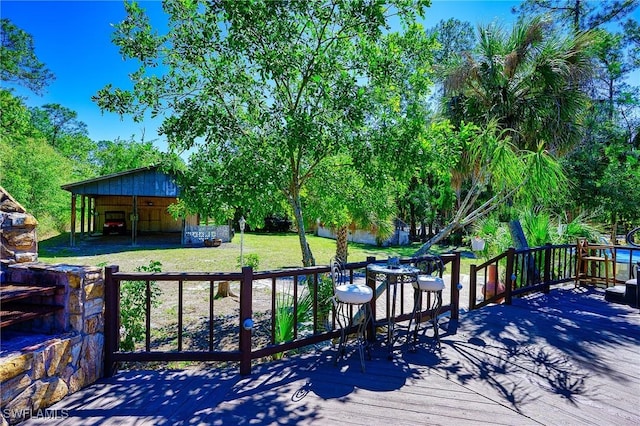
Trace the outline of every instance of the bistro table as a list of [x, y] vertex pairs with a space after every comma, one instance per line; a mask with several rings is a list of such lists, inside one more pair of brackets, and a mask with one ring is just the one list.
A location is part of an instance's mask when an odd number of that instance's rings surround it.
[[[387, 332], [388, 358], [393, 360], [394, 336], [395, 322], [396, 300], [397, 290], [398, 284], [402, 285], [406, 283], [411, 283], [416, 281], [419, 269], [410, 265], [373, 263], [367, 266], [367, 273], [374, 275], [376, 282], [381, 279], [386, 286], [387, 294], [387, 311], [388, 317]], [[388, 312], [389, 306], [389, 297], [391, 297], [391, 313]], [[391, 289], [393, 294], [391, 296]]]

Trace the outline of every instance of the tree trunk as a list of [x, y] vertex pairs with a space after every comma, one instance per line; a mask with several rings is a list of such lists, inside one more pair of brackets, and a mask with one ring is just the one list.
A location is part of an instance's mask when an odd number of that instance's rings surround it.
[[335, 253], [336, 258], [345, 263], [347, 262], [348, 250], [348, 225], [342, 225], [337, 228], [336, 237], [336, 255]]
[[[516, 249], [521, 250], [528, 249], [529, 245], [519, 220], [516, 219], [509, 222], [509, 230]], [[536, 266], [535, 258], [530, 253], [525, 256], [525, 261], [523, 265], [524, 269], [522, 273], [526, 279], [525, 283], [530, 284], [539, 280], [541, 275]]]
[[312, 253], [306, 238], [305, 227], [302, 212], [301, 200], [298, 194], [294, 195], [290, 195], [289, 200], [293, 210], [302, 254], [302, 262], [304, 267], [315, 266], [315, 260]]
[[439, 242], [451, 234], [451, 233], [460, 228], [460, 223], [456, 221], [451, 222], [425, 243], [412, 255], [415, 256], [421, 256], [427, 253], [431, 247], [435, 244]]
[[415, 206], [413, 203], [409, 203], [410, 207], [410, 236], [409, 234], [410, 241], [416, 241], [417, 237], [416, 215], [415, 214]]
[[527, 240], [521, 225], [520, 221], [516, 219], [509, 222], [508, 226], [513, 243], [515, 248], [519, 250], [523, 249], [527, 249], [529, 248]]
[[218, 283], [218, 290], [216, 294], [215, 299], [227, 297], [237, 297], [230, 289], [230, 283], [227, 281], [223, 281]]

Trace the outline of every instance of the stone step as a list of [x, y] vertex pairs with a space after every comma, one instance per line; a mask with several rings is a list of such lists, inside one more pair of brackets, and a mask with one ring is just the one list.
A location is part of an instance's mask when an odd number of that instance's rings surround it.
[[59, 310], [63, 309], [63, 306], [47, 305], [37, 305], [14, 303], [10, 303], [4, 304], [4, 302], [0, 311], [0, 329], [11, 325], [30, 320], [57, 312]]
[[27, 284], [15, 283], [10, 282], [0, 284], [0, 303], [5, 303], [35, 296], [50, 296], [54, 295], [57, 288], [57, 286], [39, 286]]

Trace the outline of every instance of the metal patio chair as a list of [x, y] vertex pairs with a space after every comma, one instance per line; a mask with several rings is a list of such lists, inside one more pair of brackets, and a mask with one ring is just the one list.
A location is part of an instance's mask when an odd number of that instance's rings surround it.
[[333, 284], [334, 295], [333, 298], [334, 310], [341, 334], [338, 350], [334, 363], [336, 366], [340, 359], [345, 353], [345, 344], [351, 329], [357, 324], [356, 339], [361, 362], [361, 368], [364, 373], [365, 367], [364, 357], [366, 352], [369, 359], [371, 359], [370, 347], [365, 337], [366, 328], [368, 324], [372, 319], [372, 315], [371, 302], [373, 298], [373, 290], [365, 284], [358, 284], [350, 283], [345, 271], [344, 265], [339, 259], [331, 259], [331, 276]]

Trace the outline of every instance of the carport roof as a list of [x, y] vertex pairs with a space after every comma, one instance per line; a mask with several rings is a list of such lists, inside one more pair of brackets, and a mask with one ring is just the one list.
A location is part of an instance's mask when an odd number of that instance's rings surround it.
[[99, 177], [79, 182], [62, 185], [61, 188], [75, 194], [97, 196], [105, 195], [114, 196], [138, 196], [161, 197], [179, 197], [180, 191], [173, 176], [162, 171], [156, 166], [150, 166]]

